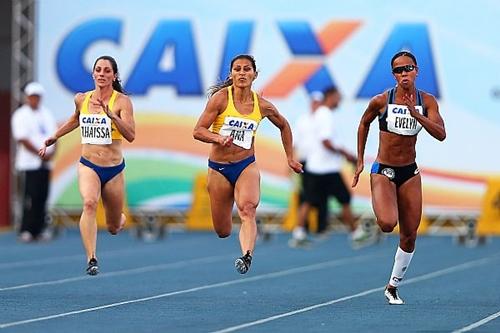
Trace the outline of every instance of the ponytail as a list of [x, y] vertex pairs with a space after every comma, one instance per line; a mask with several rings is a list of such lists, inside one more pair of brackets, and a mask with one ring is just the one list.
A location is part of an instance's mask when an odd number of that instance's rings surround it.
[[207, 94], [208, 98], [211, 98], [216, 93], [220, 90], [227, 87], [231, 86], [233, 83], [233, 81], [231, 77], [227, 77], [226, 80], [219, 82], [216, 84], [210, 87], [209, 88]]

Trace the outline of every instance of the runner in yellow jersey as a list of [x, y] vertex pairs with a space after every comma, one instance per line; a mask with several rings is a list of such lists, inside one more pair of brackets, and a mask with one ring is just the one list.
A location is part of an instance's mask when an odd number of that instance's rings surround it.
[[135, 126], [132, 103], [129, 97], [125, 95], [119, 79], [117, 63], [111, 56], [101, 56], [94, 63], [92, 74], [96, 89], [85, 93], [76, 93], [75, 98], [75, 111], [69, 119], [58, 129], [54, 135], [45, 141], [45, 147], [40, 150], [41, 157], [45, 154], [45, 148], [55, 143], [60, 138], [80, 126], [82, 149], [82, 154], [78, 168], [79, 189], [83, 202], [83, 210], [80, 220], [80, 230], [87, 257], [87, 274], [96, 275], [99, 271], [96, 255], [97, 226], [96, 219], [96, 212], [99, 199], [101, 197], [105, 208], [106, 222], [110, 234], [117, 234], [123, 227], [125, 223], [125, 216], [122, 211], [124, 204], [124, 176], [123, 171], [125, 167], [122, 151], [122, 137], [131, 143], [135, 138]]
[[292, 135], [288, 121], [279, 113], [275, 106], [252, 91], [252, 85], [257, 76], [256, 64], [254, 58], [249, 55], [239, 55], [232, 59], [230, 66], [230, 74], [227, 80], [212, 87], [209, 92], [210, 98], [194, 129], [193, 135], [195, 139], [211, 144], [208, 165], [208, 189], [211, 205], [212, 217], [214, 228], [219, 237], [224, 238], [231, 234], [232, 224], [232, 210], [235, 202], [242, 222], [239, 236], [240, 244], [243, 256], [236, 259], [235, 264], [237, 271], [244, 275], [250, 267], [257, 235], [256, 210], [260, 200], [260, 174], [254, 154], [254, 140], [260, 121], [267, 117], [281, 132], [281, 137], [289, 167], [298, 173], [302, 172], [302, 165], [293, 158]]

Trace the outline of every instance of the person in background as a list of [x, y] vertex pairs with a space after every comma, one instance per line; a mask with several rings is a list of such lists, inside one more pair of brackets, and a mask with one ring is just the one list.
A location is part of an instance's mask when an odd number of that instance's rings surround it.
[[227, 79], [209, 89], [209, 99], [203, 112], [199, 118], [193, 132], [194, 139], [211, 144], [208, 163], [208, 191], [210, 199], [212, 219], [215, 231], [219, 237], [225, 238], [231, 235], [233, 205], [236, 204], [241, 221], [239, 237], [242, 256], [235, 260], [235, 269], [242, 274], [247, 273], [251, 265], [257, 236], [256, 209], [260, 200], [260, 174], [255, 157], [254, 140], [259, 123], [263, 118], [267, 118], [281, 131], [281, 138], [289, 168], [298, 173], [302, 172], [302, 165], [294, 159], [292, 134], [288, 121], [280, 114], [275, 106], [252, 90], [252, 85], [258, 74], [255, 60], [252, 55], [242, 54], [233, 58], [230, 64], [230, 73]]
[[39, 151], [40, 156], [45, 156], [48, 150], [58, 139], [80, 126], [82, 153], [78, 167], [78, 176], [79, 188], [83, 203], [83, 210], [79, 223], [81, 235], [87, 258], [87, 275], [98, 275], [99, 269], [96, 253], [97, 230], [96, 213], [100, 197], [104, 207], [108, 231], [115, 236], [123, 228], [126, 218], [123, 212], [125, 192], [124, 185], [125, 181], [124, 176], [125, 162], [123, 156], [122, 139], [132, 142], [135, 138], [135, 125], [132, 102], [129, 97], [125, 94], [120, 82], [117, 63], [114, 58], [105, 55], [100, 57], [95, 61], [92, 72], [95, 89], [84, 93], [77, 93], [74, 98], [75, 106], [75, 111], [67, 121], [50, 137], [45, 142], [45, 147]]
[[370, 176], [373, 209], [379, 226], [382, 232], [391, 233], [399, 222], [400, 241], [395, 256], [392, 272], [384, 294], [390, 304], [403, 304], [397, 289], [409, 266], [414, 253], [418, 227], [421, 219], [422, 209], [422, 189], [420, 172], [416, 162], [416, 147], [417, 135], [423, 127], [433, 137], [440, 141], [445, 139], [446, 133], [443, 119], [440, 115], [438, 105], [434, 96], [416, 88], [415, 83], [418, 72], [416, 56], [407, 51], [400, 51], [392, 57], [391, 66], [396, 86], [372, 98], [360, 121], [358, 129], [358, 160], [352, 186], [356, 186], [364, 166], [364, 153], [370, 125], [377, 117], [380, 129], [378, 154], [372, 166]]
[[52, 160], [55, 154], [55, 146], [51, 147], [43, 157], [38, 156], [39, 149], [43, 147], [44, 141], [48, 134], [54, 132], [56, 125], [54, 118], [50, 111], [41, 104], [45, 91], [42, 85], [37, 82], [30, 82], [24, 89], [26, 102], [14, 112], [11, 119], [11, 126], [13, 137], [16, 143], [16, 151], [15, 166], [20, 194], [19, 198], [22, 205], [18, 239], [22, 242], [30, 242], [36, 240], [50, 240], [50, 234], [46, 231], [47, 223], [47, 203], [50, 187], [50, 174], [52, 166]]
[[[300, 179], [299, 190], [299, 211], [301, 210], [301, 206], [308, 204], [304, 202], [305, 194], [304, 188], [305, 189], [310, 178], [306, 165], [307, 155], [309, 152], [315, 136], [315, 130], [313, 126], [313, 117], [314, 113], [321, 105], [323, 101], [323, 93], [320, 91], [314, 91], [309, 94], [310, 102], [310, 107], [308, 112], [302, 112], [292, 129], [295, 138], [301, 138], [295, 140], [294, 143], [295, 152], [298, 159], [303, 166], [304, 172], [299, 175]], [[319, 234], [324, 233], [328, 226], [328, 207], [326, 198], [317, 204], [318, 216], [318, 226], [317, 233]], [[304, 225], [296, 225], [292, 232], [294, 235], [293, 240], [306, 240], [307, 238], [307, 229], [308, 223], [307, 216]], [[291, 245], [296, 246], [292, 240]]]
[[341, 96], [336, 87], [328, 87], [323, 92], [323, 99], [321, 104], [313, 114], [311, 124], [314, 137], [310, 143], [305, 169], [308, 174], [308, 181], [305, 187], [304, 203], [300, 206], [297, 226], [292, 234], [292, 244], [299, 245], [306, 242], [305, 223], [311, 207], [326, 204], [331, 196], [335, 197], [341, 206], [341, 220], [348, 226], [353, 247], [358, 247], [370, 237], [369, 233], [365, 231], [362, 225], [357, 226], [351, 208], [351, 195], [340, 173], [343, 158], [352, 163], [356, 163], [356, 158], [339, 144], [336, 139], [335, 122], [333, 118], [333, 112], [340, 104]]

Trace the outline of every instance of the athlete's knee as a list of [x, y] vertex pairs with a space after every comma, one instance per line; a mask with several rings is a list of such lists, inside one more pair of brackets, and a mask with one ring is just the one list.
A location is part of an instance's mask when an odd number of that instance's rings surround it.
[[397, 220], [387, 219], [379, 219], [381, 218], [377, 219], [377, 222], [381, 230], [386, 233], [389, 233], [393, 231], [397, 224]]
[[250, 202], [246, 202], [239, 206], [239, 213], [241, 218], [244, 219], [254, 219], [256, 214], [256, 209], [257, 205], [254, 203]]
[[112, 235], [116, 235], [124, 226], [126, 222], [126, 216], [122, 213], [118, 219], [114, 218], [113, 219], [107, 218], [106, 221], [108, 232], [112, 234]]
[[87, 212], [95, 212], [97, 209], [98, 204], [98, 200], [94, 199], [84, 199], [83, 202], [83, 210]]
[[230, 236], [231, 232], [231, 225], [227, 226], [219, 226], [214, 224], [214, 229], [217, 234], [219, 238], [226, 238]]
[[230, 230], [220, 230], [216, 229], [216, 232], [219, 238], [226, 238], [230, 236], [231, 232]]

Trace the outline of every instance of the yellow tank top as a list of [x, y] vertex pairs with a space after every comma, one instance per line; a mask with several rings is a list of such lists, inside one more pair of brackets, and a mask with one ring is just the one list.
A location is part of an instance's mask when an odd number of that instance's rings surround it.
[[228, 101], [226, 109], [220, 114], [216, 118], [212, 126], [212, 132], [225, 136], [231, 136], [233, 139], [233, 143], [245, 149], [250, 149], [259, 124], [262, 119], [262, 117], [258, 101], [258, 97], [256, 93], [252, 91], [253, 97], [253, 109], [251, 113], [247, 115], [244, 115], [238, 112], [234, 105], [232, 90], [232, 85], [227, 88], [228, 92]]
[[[95, 91], [90, 91], [86, 93], [79, 116], [82, 143], [91, 144], [111, 144], [113, 140], [122, 140], [122, 135], [108, 116], [102, 111], [99, 113], [89, 113], [88, 106], [92, 93]], [[118, 92], [114, 90], [108, 103], [110, 109], [112, 111]]]

